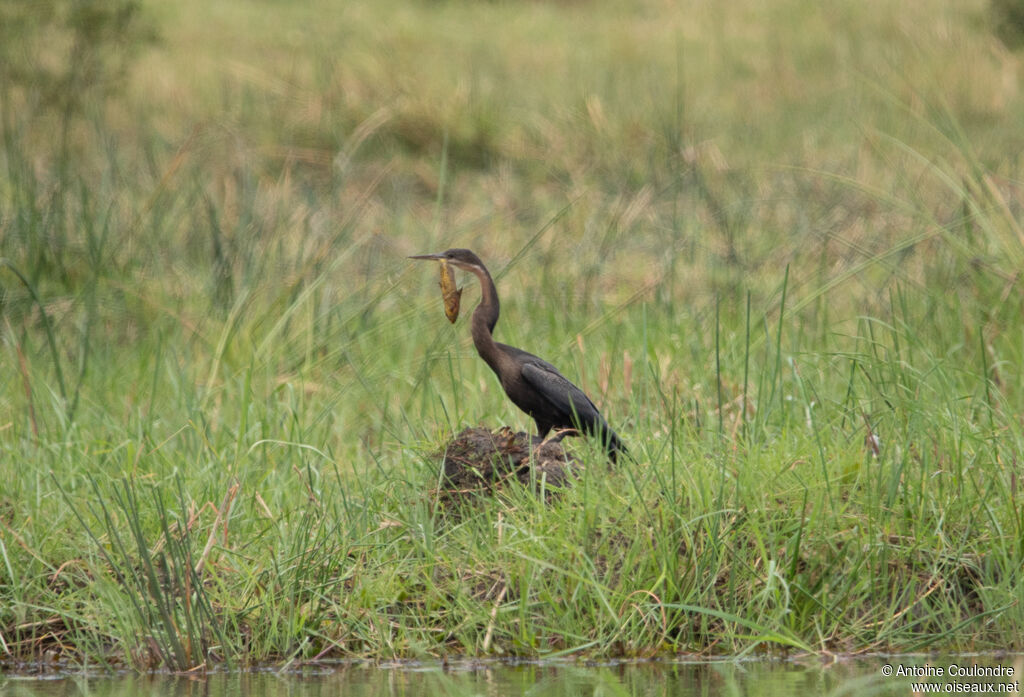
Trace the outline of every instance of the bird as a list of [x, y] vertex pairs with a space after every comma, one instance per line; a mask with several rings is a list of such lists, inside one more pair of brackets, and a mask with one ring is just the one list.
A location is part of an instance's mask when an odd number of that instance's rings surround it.
[[412, 255], [411, 259], [443, 262], [474, 274], [480, 282], [481, 298], [471, 317], [471, 333], [476, 351], [498, 377], [505, 393], [514, 404], [534, 420], [540, 438], [544, 438], [552, 429], [570, 429], [576, 433], [581, 432], [600, 439], [611, 462], [618, 462], [618, 454], [628, 452], [620, 437], [612, 430], [591, 399], [578, 387], [565, 377], [550, 363], [526, 351], [495, 341], [493, 335], [500, 313], [500, 304], [495, 284], [487, 268], [478, 256], [469, 249], [453, 248], [439, 253]]

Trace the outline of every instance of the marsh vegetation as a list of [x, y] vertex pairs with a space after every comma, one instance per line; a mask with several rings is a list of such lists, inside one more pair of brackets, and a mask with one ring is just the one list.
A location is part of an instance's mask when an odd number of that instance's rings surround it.
[[[95, 22], [142, 21], [130, 52], [98, 35], [25, 45], [57, 61], [78, 55], [83, 71], [54, 72], [77, 98], [54, 101], [49, 79], [4, 73], [0, 113], [0, 659], [172, 668], [349, 657], [630, 655], [1020, 649], [1024, 411], [1024, 111], [1020, 59], [991, 34], [985, 2], [473, 2], [402, 1], [258, 3], [139, 3]], [[478, 250], [500, 280], [504, 318], [496, 338], [548, 358], [591, 396], [628, 444], [635, 463], [609, 466], [596, 445], [576, 438], [569, 447], [587, 465], [573, 486], [545, 501], [528, 485], [507, 487], [455, 520], [437, 506], [438, 447], [465, 427], [532, 429], [473, 350], [465, 320], [444, 322], [434, 274], [405, 256], [455, 246]]]

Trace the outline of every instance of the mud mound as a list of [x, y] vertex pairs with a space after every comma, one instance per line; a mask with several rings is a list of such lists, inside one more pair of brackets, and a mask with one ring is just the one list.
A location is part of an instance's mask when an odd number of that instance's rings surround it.
[[544, 440], [523, 432], [514, 432], [506, 426], [494, 432], [479, 427], [463, 429], [442, 450], [444, 479], [441, 497], [448, 498], [493, 489], [513, 478], [524, 484], [545, 482], [546, 487], [560, 488], [570, 485], [574, 474], [582, 465], [578, 459], [566, 453], [557, 437]]

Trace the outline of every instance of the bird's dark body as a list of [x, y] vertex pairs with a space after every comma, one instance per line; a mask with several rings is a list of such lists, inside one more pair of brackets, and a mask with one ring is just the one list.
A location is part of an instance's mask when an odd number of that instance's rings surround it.
[[476, 274], [480, 282], [482, 297], [472, 316], [471, 325], [474, 344], [479, 354], [499, 378], [503, 389], [512, 402], [535, 421], [540, 436], [544, 437], [553, 429], [575, 429], [601, 439], [605, 445], [610, 458], [615, 461], [619, 452], [625, 452], [625, 447], [586, 394], [560, 373], [553, 365], [534, 355], [520, 349], [494, 341], [493, 333], [500, 311], [498, 296], [492, 278], [481, 260], [470, 250], [452, 249], [440, 254], [419, 256], [414, 258], [444, 260], [453, 265]]

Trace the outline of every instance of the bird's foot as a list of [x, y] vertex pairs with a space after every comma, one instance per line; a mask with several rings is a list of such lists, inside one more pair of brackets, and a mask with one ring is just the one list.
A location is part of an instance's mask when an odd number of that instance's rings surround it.
[[549, 442], [560, 443], [566, 436], [576, 436], [580, 435], [580, 430], [573, 428], [565, 428], [563, 429], [557, 429], [553, 431], [552, 435], [542, 441], [542, 445]]

